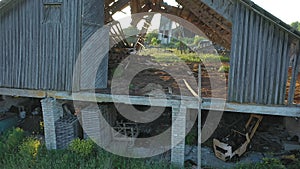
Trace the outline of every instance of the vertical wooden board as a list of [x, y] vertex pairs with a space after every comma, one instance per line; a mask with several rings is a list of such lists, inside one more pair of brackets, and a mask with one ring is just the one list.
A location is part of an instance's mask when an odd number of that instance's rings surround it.
[[55, 44], [55, 39], [57, 39], [58, 38], [56, 34], [57, 25], [55, 24], [54, 24], [50, 26], [50, 29], [48, 35], [52, 37], [49, 38], [48, 36], [49, 42], [53, 45], [49, 45], [47, 44], [48, 47], [51, 46], [51, 48], [49, 48], [49, 52], [47, 57], [49, 66], [48, 67], [48, 71], [47, 69], [48, 74], [47, 83], [46, 81], [47, 85], [46, 89], [53, 90], [54, 75], [56, 70], [53, 69], [54, 67], [55, 62], [54, 61], [57, 56], [56, 57], [56, 52], [58, 48], [58, 44], [56, 42]]
[[242, 61], [241, 62], [241, 69], [238, 71], [241, 71], [240, 83], [239, 88], [239, 102], [241, 103], [245, 102], [245, 86], [247, 85], [245, 82], [246, 77], [247, 63], [246, 65], [249, 56], [247, 55], [248, 47], [248, 39], [250, 38], [249, 35], [249, 14], [250, 10], [247, 8], [245, 8], [244, 26], [244, 30], [243, 37], [244, 35], [242, 46], [242, 55], [240, 56]]
[[232, 35], [231, 49], [230, 60], [230, 68], [228, 86], [229, 86], [228, 91], [228, 101], [234, 101], [235, 93], [235, 80], [234, 80], [236, 77], [236, 68], [238, 53], [237, 54], [238, 44], [238, 37], [240, 36], [239, 33], [239, 17], [240, 5], [241, 4], [237, 3], [235, 9], [235, 17], [233, 21], [233, 27], [232, 32], [236, 32]]
[[32, 34], [32, 41], [33, 43], [31, 45], [32, 51], [32, 55], [34, 67], [32, 68], [33, 76], [33, 83], [31, 87], [33, 89], [38, 89], [38, 77], [39, 79], [38, 72], [38, 53], [37, 51], [39, 50], [37, 46], [38, 46], [38, 30], [39, 22], [38, 18], [39, 14], [39, 9], [37, 5], [38, 1], [36, 1], [32, 3], [30, 8], [33, 9], [35, 9], [31, 16], [32, 20], [31, 22]]
[[257, 71], [255, 78], [255, 102], [258, 103], [260, 102], [260, 85], [261, 83], [260, 78], [262, 74], [261, 67], [260, 63], [261, 64], [263, 52], [264, 36], [264, 28], [263, 30], [264, 23], [262, 17], [258, 15], [259, 20], [260, 24], [259, 25], [259, 32], [257, 40], [258, 51], [257, 55], [256, 68], [256, 73]]
[[247, 37], [245, 33], [246, 30], [247, 32], [247, 29], [245, 25], [247, 20], [246, 19], [248, 16], [246, 10], [244, 6], [241, 6], [240, 17], [241, 20], [240, 25], [241, 23], [240, 28], [241, 28], [239, 33], [240, 35], [238, 45], [239, 43], [238, 52], [238, 58], [239, 58], [237, 63], [238, 67], [237, 68], [237, 72], [236, 85], [235, 87], [237, 91], [236, 97], [235, 101], [240, 102], [242, 102], [242, 99], [241, 99], [243, 95], [242, 86], [244, 85], [243, 83], [242, 85], [244, 76], [243, 77], [244, 70], [243, 72], [244, 65], [243, 65], [245, 58], [244, 51], [244, 47], [245, 39], [247, 39]]
[[277, 58], [278, 56], [277, 66], [278, 70], [277, 68], [275, 83], [276, 82], [274, 90], [274, 104], [281, 104], [280, 101], [280, 84], [284, 82], [282, 81], [281, 80], [281, 73], [283, 70], [283, 61], [282, 61], [284, 57], [283, 51], [284, 45], [284, 32], [281, 30], [279, 30], [278, 47]]
[[63, 53], [61, 57], [61, 65], [59, 69], [60, 69], [61, 73], [60, 78], [61, 78], [60, 85], [65, 87], [67, 82], [66, 81], [68, 80], [66, 80], [69, 73], [68, 70], [68, 57], [70, 57], [70, 51], [65, 49], [69, 49], [70, 47], [69, 37], [71, 36], [70, 28], [68, 24], [68, 22], [71, 18], [69, 13], [67, 12], [68, 10], [70, 1], [64, 1], [63, 12], [64, 10], [63, 21], [65, 21], [61, 24], [63, 24], [63, 28], [62, 32], [63, 36], [62, 41], [63, 42], [62, 47], [62, 53]]
[[267, 104], [274, 104], [274, 95], [275, 97], [274, 85], [279, 82], [277, 82], [276, 83], [275, 78], [277, 71], [278, 70], [279, 70], [278, 64], [277, 64], [279, 60], [278, 55], [278, 49], [279, 33], [279, 29], [276, 25], [274, 28], [274, 30], [272, 44], [270, 54], [271, 52], [270, 58], [270, 62], [268, 62], [272, 64], [268, 64], [270, 67], [269, 87], [267, 95]]
[[56, 25], [55, 34], [57, 38], [55, 40], [54, 38], [54, 43], [57, 44], [57, 49], [55, 51], [55, 58], [53, 58], [53, 63], [52, 61], [53, 65], [53, 70], [52, 70], [54, 74], [52, 77], [53, 77], [52, 82], [53, 80], [52, 89], [55, 90], [64, 90], [63, 86], [59, 86], [57, 85], [58, 83], [57, 78], [58, 80], [59, 72], [58, 67], [60, 66], [58, 61], [60, 56], [59, 54], [62, 49], [60, 45], [60, 41], [62, 41], [62, 37], [60, 35], [61, 30], [62, 32], [62, 28], [61, 24], [57, 24], [59, 25]]
[[26, 84], [26, 74], [27, 70], [26, 69], [28, 64], [29, 64], [27, 59], [26, 52], [27, 52], [26, 49], [27, 40], [26, 39], [26, 20], [27, 14], [26, 16], [26, 11], [22, 5], [21, 9], [22, 13], [21, 18], [22, 21], [21, 22], [22, 24], [21, 29], [22, 44], [19, 45], [23, 47], [19, 48], [21, 49], [22, 60], [22, 64], [21, 68], [22, 68], [21, 72], [22, 72], [21, 80], [21, 84], [22, 88], [25, 88]]
[[268, 31], [270, 26], [268, 22], [267, 23], [265, 19], [262, 19], [264, 26], [262, 27], [263, 31], [263, 38], [260, 44], [261, 49], [261, 59], [258, 66], [260, 67], [259, 82], [260, 82], [259, 85], [260, 86], [258, 91], [259, 97], [257, 104], [258, 103], [263, 104], [264, 100], [263, 101], [264, 97], [265, 79], [265, 71], [264, 69], [266, 61], [267, 63], [266, 57], [267, 53], [266, 52], [268, 41]]
[[256, 86], [256, 77], [258, 73], [257, 71], [257, 67], [258, 63], [257, 64], [258, 56], [258, 47], [260, 40], [259, 31], [260, 33], [260, 16], [257, 14], [253, 14], [254, 25], [253, 28], [253, 42], [252, 40], [253, 46], [253, 52], [251, 57], [253, 58], [252, 60], [251, 69], [252, 71], [250, 79], [250, 86], [249, 92], [250, 102], [253, 103], [256, 101], [256, 97], [255, 99], [256, 93], [255, 95], [256, 90], [255, 89], [259, 86]]
[[270, 23], [270, 26], [268, 32], [268, 38], [267, 45], [268, 43], [266, 50], [266, 60], [264, 66], [264, 70], [265, 74], [264, 83], [265, 83], [263, 91], [263, 104], [268, 104], [268, 98], [270, 79], [271, 73], [272, 61], [272, 50], [274, 35], [274, 24], [272, 23]]
[[231, 76], [229, 79], [232, 85], [231, 86], [230, 93], [232, 94], [230, 100], [231, 101], [237, 101], [237, 97], [238, 91], [236, 90], [238, 85], [239, 71], [239, 65], [241, 53], [241, 41], [243, 33], [243, 20], [238, 19], [241, 18], [243, 18], [243, 14], [242, 12], [241, 5], [238, 3], [237, 2], [236, 9], [236, 17], [234, 21], [235, 26], [236, 25], [234, 29], [236, 36], [235, 34], [234, 40], [232, 43], [233, 46], [234, 44], [233, 58], [231, 62]]
[[[26, 19], [27, 24], [26, 25], [26, 30], [30, 30], [27, 32], [26, 33], [26, 39], [31, 41], [31, 43], [26, 43], [26, 54], [28, 57], [28, 64], [29, 62], [27, 69], [26, 80], [27, 78], [27, 84], [26, 88], [31, 88], [35, 85], [33, 83], [35, 76], [34, 78], [35, 72], [33, 71], [33, 67], [35, 67], [34, 62], [33, 56], [34, 57], [32, 52], [33, 48], [31, 47], [32, 41], [32, 34], [33, 28], [32, 30], [32, 25], [31, 21], [33, 17], [31, 16], [32, 12], [29, 10], [33, 9], [31, 7], [31, 3], [26, 3], [25, 9], [27, 9], [26, 12], [28, 13]], [[35, 11], [34, 9], [33, 11]]]
[[38, 54], [38, 71], [39, 69], [38, 76], [38, 88], [41, 89], [43, 85], [42, 83], [43, 75], [43, 63], [44, 53], [45, 51], [43, 50], [44, 46], [43, 39], [44, 37], [42, 29], [43, 27], [43, 5], [42, 1], [39, 1], [39, 3], [37, 5], [39, 9], [38, 13], [39, 15], [38, 20], [37, 22], [39, 23], [38, 40], [38, 47], [39, 45]]
[[[70, 22], [73, 18], [72, 19], [72, 14], [70, 11], [72, 1], [67, 1], [65, 5], [64, 6], [63, 11], [65, 19], [63, 30], [65, 32], [63, 33], [64, 45], [63, 43], [64, 48], [71, 49], [72, 38], [73, 32], [71, 32], [71, 27]], [[70, 57], [74, 57], [72, 56], [71, 55], [71, 50], [64, 50], [65, 52], [65, 56], [63, 60], [63, 64], [64, 78], [62, 79], [63, 85], [66, 88], [68, 88], [68, 80], [70, 77], [70, 64], [73, 64], [71, 63], [70, 62]]]
[[72, 22], [70, 23], [72, 26], [72, 32], [75, 32], [73, 33], [77, 35], [75, 36], [73, 36], [72, 39], [72, 47], [71, 56], [72, 54], [71, 61], [69, 62], [73, 63], [70, 65], [69, 72], [70, 70], [70, 75], [68, 79], [68, 90], [70, 90], [72, 89], [73, 77], [73, 73], [74, 69], [73, 69], [75, 65], [78, 55], [78, 48], [77, 41], [79, 40], [78, 35], [79, 37], [79, 31], [78, 29], [79, 23], [77, 19], [80, 18], [80, 14], [78, 14], [79, 10], [78, 11], [79, 5], [78, 7], [78, 2], [76, 3], [73, 2], [71, 6], [72, 20]]
[[11, 59], [11, 65], [9, 65], [11, 72], [10, 70], [11, 82], [11, 86], [14, 87], [15, 87], [15, 78], [16, 74], [15, 67], [16, 54], [17, 46], [15, 45], [16, 43], [15, 35], [16, 23], [16, 11], [14, 11], [9, 15], [13, 16], [11, 17], [13, 21], [14, 22], [10, 22], [11, 25], [10, 30], [10, 37], [9, 37], [11, 42], [11, 46], [12, 45], [10, 49]]
[[[3, 62], [3, 61], [5, 57], [4, 52], [3, 54], [4, 48], [4, 44], [5, 46], [3, 39], [4, 39], [3, 35], [3, 31], [0, 31], [0, 57], [1, 55], [0, 60], [0, 86], [3, 86], [3, 79], [4, 81], [3, 76], [4, 70], [3, 65], [4, 67]], [[0, 22], [0, 30], [4, 30], [3, 22]], [[4, 20], [2, 18], [1, 11], [0, 14], [0, 20]]]
[[[13, 54], [12, 56], [13, 52], [13, 40], [11, 39], [12, 33], [11, 27], [12, 27], [13, 22], [7, 22], [7, 23], [9, 27], [8, 32], [7, 30], [8, 37], [7, 35], [9, 47], [8, 50], [9, 56], [7, 68], [8, 78], [8, 85], [10, 86], [14, 85], [12, 83], [13, 76], [12, 78], [12, 66]], [[9, 20], [13, 20], [13, 16], [11, 15], [9, 15]]]
[[285, 32], [284, 35], [284, 46], [283, 50], [282, 69], [281, 74], [282, 80], [281, 78], [282, 83], [280, 85], [280, 93], [279, 97], [280, 99], [280, 103], [283, 104], [285, 100], [286, 92], [286, 87], [288, 78], [288, 74], [289, 58], [289, 51], [290, 45], [291, 45], [289, 41], [289, 37], [288, 33]]
[[[80, 0], [79, 1], [77, 4], [77, 9], [76, 16], [75, 16], [77, 19], [75, 23], [76, 27], [77, 36], [76, 37], [76, 46], [75, 44], [76, 52], [76, 57], [73, 59], [75, 60], [74, 63], [75, 63], [73, 68], [73, 72], [75, 71], [75, 67], [77, 62], [81, 63], [80, 62], [80, 58], [79, 53], [81, 49], [81, 38], [80, 34], [81, 28], [82, 19], [81, 18], [81, 11], [82, 1]], [[80, 77], [75, 75], [74, 78], [73, 80], [72, 78], [72, 90], [78, 91], [79, 90], [80, 78]]]
[[296, 51], [297, 50], [295, 55], [296, 55], [294, 59], [294, 61], [292, 65], [292, 74], [290, 82], [289, 92], [288, 97], [288, 104], [293, 104], [295, 93], [296, 83], [299, 71], [300, 54], [300, 43], [298, 39], [297, 42], [295, 42], [297, 46], [296, 49], [297, 47]]
[[0, 76], [1, 80], [1, 86], [5, 86], [5, 60], [6, 56], [5, 51], [6, 46], [5, 41], [5, 32], [4, 34], [5, 29], [4, 18], [5, 20], [4, 16], [0, 15], [0, 18], [2, 22], [0, 22], [0, 29], [4, 31], [0, 31], [1, 44], [0, 48], [0, 50], [1, 48], [0, 53], [2, 57], [0, 59], [0, 70], [1, 72], [0, 71], [1, 78]]

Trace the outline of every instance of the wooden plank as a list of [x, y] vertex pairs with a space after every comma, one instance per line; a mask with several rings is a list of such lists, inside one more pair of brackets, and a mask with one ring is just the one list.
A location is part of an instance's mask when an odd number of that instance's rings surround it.
[[253, 62], [253, 61], [256, 56], [254, 55], [254, 51], [253, 47], [255, 46], [253, 43], [254, 39], [255, 41], [254, 32], [255, 34], [254, 25], [254, 19], [255, 15], [253, 11], [249, 11], [249, 21], [248, 28], [249, 26], [248, 36], [248, 40], [246, 49], [247, 51], [247, 56], [245, 64], [245, 82], [244, 80], [245, 86], [244, 93], [244, 97], [243, 101], [247, 103], [249, 103], [251, 99], [251, 86], [253, 81], [251, 78], [253, 77], [250, 75], [255, 74], [255, 71], [251, 67], [257, 63]]
[[241, 71], [243, 68], [242, 61], [243, 63], [243, 57], [245, 56], [242, 56], [243, 48], [243, 41], [245, 37], [244, 36], [244, 30], [245, 26], [244, 25], [245, 9], [242, 5], [239, 12], [239, 17], [243, 19], [239, 19], [237, 18], [239, 21], [239, 37], [238, 42], [235, 42], [239, 45], [237, 49], [238, 53], [237, 56], [237, 63], [236, 61], [237, 66], [236, 70], [237, 74], [236, 79], [231, 79], [235, 81], [235, 89], [237, 90], [235, 96], [234, 101], [238, 102], [239, 100], [240, 102], [240, 95], [242, 91], [241, 90], [241, 79], [245, 77], [242, 76], [242, 71]]
[[272, 57], [272, 50], [274, 35], [274, 24], [272, 23], [270, 23], [270, 26], [268, 30], [268, 38], [267, 45], [268, 43], [266, 50], [266, 60], [264, 66], [265, 78], [263, 79], [265, 84], [263, 90], [263, 104], [269, 104], [268, 101], [268, 95], [270, 86], [269, 85], [270, 83], [274, 83], [270, 81], [271, 71], [271, 67], [275, 65], [272, 65], [273, 58]]
[[265, 67], [266, 59], [266, 51], [268, 39], [268, 35], [269, 23], [262, 19], [262, 23], [265, 24], [262, 26], [263, 34], [263, 38], [260, 44], [259, 45], [261, 46], [259, 56], [262, 59], [257, 62], [259, 64], [256, 66], [260, 67], [260, 70], [256, 72], [260, 72], [259, 77], [258, 99], [256, 103], [260, 103], [260, 104], [264, 103], [264, 96], [265, 78], [265, 71], [263, 68]]
[[279, 104], [284, 104], [286, 92], [286, 86], [288, 75], [288, 74], [289, 54], [289, 38], [288, 33], [284, 33], [284, 42], [283, 55], [282, 64], [281, 75], [282, 79], [280, 80], [281, 82], [279, 88], [280, 92], [279, 99], [280, 99]]
[[255, 99], [256, 93], [256, 88], [258, 88], [258, 86], [256, 86], [256, 75], [258, 74], [257, 69], [257, 60], [259, 59], [258, 54], [258, 50], [259, 48], [257, 44], [259, 44], [260, 40], [260, 35], [259, 37], [260, 29], [260, 17], [256, 14], [254, 14], [253, 17], [254, 21], [253, 40], [253, 52], [252, 56], [253, 58], [251, 67], [252, 71], [252, 73], [250, 79], [251, 86], [249, 91], [249, 95], [250, 99], [249, 101], [250, 103], [254, 103], [256, 98]]
[[247, 65], [246, 65], [249, 55], [248, 57], [247, 51], [249, 50], [248, 45], [248, 39], [251, 38], [247, 35], [249, 35], [249, 28], [250, 30], [249, 23], [249, 13], [250, 13], [249, 9], [245, 8], [244, 10], [245, 10], [244, 24], [243, 39], [242, 47], [243, 49], [243, 54], [240, 56], [242, 61], [241, 62], [241, 69], [238, 71], [241, 71], [240, 83], [239, 100], [237, 100], [241, 103], [246, 102], [245, 93], [245, 87], [249, 84], [244, 83], [247, 82], [244, 80], [248, 77], [246, 77]]
[[240, 6], [238, 3], [236, 6], [235, 13], [235, 17], [233, 21], [233, 28], [232, 32], [235, 32], [232, 37], [231, 44], [230, 63], [229, 77], [228, 84], [228, 99], [229, 101], [233, 101], [235, 96], [235, 81], [237, 72], [236, 68], [238, 55], [238, 44], [239, 46], [238, 39], [239, 35], [240, 37], [239, 31], [240, 27], [238, 26], [240, 25], [238, 21], [239, 16]]
[[[269, 83], [269, 87], [267, 95], [267, 104], [274, 104], [274, 95], [275, 97], [274, 85], [280, 82], [275, 81], [275, 77], [278, 69], [279, 70], [280, 70], [277, 63], [278, 63], [278, 50], [279, 32], [278, 27], [275, 26], [274, 28], [274, 32], [273, 36], [272, 45], [270, 49], [271, 50], [270, 53], [271, 53], [269, 63], [270, 74]], [[280, 73], [279, 71], [278, 73]]]
[[[41, 98], [50, 97], [63, 100], [69, 100], [91, 102], [101, 102], [114, 103], [112, 102], [120, 103], [137, 105], [156, 106], [161, 106], [164, 102], [164, 106], [171, 107], [174, 105], [184, 104], [187, 108], [194, 109], [199, 109], [199, 103], [198, 98], [192, 97], [186, 97], [176, 96], [168, 97], [166, 102], [165, 98], [154, 97], [134, 96], [117, 95], [103, 94], [98, 94], [86, 92], [73, 93], [57, 91], [30, 90], [19, 89], [0, 88], [0, 95], [18, 96], [23, 97], [28, 97]], [[286, 106], [282, 105], [270, 105], [248, 104], [229, 103], [225, 103], [225, 106], [219, 106], [226, 102], [224, 99], [202, 98], [201, 109], [206, 110], [226, 111], [230, 112], [245, 113], [249, 113], [271, 115], [285, 116], [296, 117], [300, 117], [300, 105], [290, 105]], [[151, 99], [151, 102], [148, 100]]]
[[278, 51], [277, 58], [278, 56], [277, 67], [279, 68], [276, 74], [276, 78], [275, 80], [276, 82], [274, 92], [275, 92], [274, 99], [274, 104], [283, 104], [281, 103], [280, 102], [280, 84], [284, 82], [282, 81], [281, 80], [281, 76], [283, 69], [282, 70], [283, 66], [282, 61], [284, 58], [283, 47], [284, 49], [284, 32], [281, 30], [279, 30], [279, 36]]
[[290, 83], [288, 98], [288, 104], [292, 104], [294, 100], [295, 93], [296, 83], [298, 77], [300, 64], [300, 43], [298, 40], [297, 45], [297, 49], [296, 54], [292, 68], [292, 77]]

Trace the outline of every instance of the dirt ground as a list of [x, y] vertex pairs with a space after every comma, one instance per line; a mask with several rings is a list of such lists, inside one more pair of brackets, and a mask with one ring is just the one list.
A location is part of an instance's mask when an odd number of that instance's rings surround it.
[[[138, 67], [154, 67], [151, 69], [146, 69], [136, 74], [130, 83], [129, 87], [129, 94], [134, 95], [148, 95], [151, 90], [159, 88], [167, 94], [189, 96], [193, 96], [191, 90], [184, 81], [185, 80], [192, 89], [197, 93], [198, 83], [198, 63], [194, 63], [190, 62], [182, 64], [183, 63], [159, 63], [155, 62], [153, 57], [148, 56], [141, 56], [136, 59], [130, 60], [126, 67], [122, 72], [125, 72], [125, 74], [120, 75], [120, 79], [127, 79], [126, 74], [130, 74], [139, 69]], [[209, 64], [201, 65], [202, 78], [201, 79], [201, 93], [202, 97], [211, 97], [213, 92], [214, 97], [221, 98], [226, 98], [227, 94], [227, 82], [228, 72], [218, 72], [218, 69], [223, 65], [229, 65], [229, 63], [213, 63]], [[113, 83], [115, 84], [114, 89], [118, 90], [114, 93], [121, 94], [126, 94], [125, 92], [128, 88], [121, 80], [117, 82], [120, 84]], [[112, 86], [111, 81], [115, 67], [119, 64], [110, 64], [109, 86]], [[107, 90], [96, 90], [99, 92], [112, 92]], [[211, 88], [213, 82], [213, 91]]]
[[[185, 79], [193, 90], [197, 93], [198, 71], [198, 63], [189, 62], [184, 64], [188, 65], [189, 70], [186, 71], [186, 67], [179, 63], [156, 63], [154, 58], [150, 56], [139, 56], [124, 63], [122, 62], [123, 65], [121, 74], [119, 70], [119, 77], [114, 75], [114, 79], [123, 78], [128, 74], [135, 73], [134, 71], [138, 72], [129, 84], [129, 92], [127, 84], [121, 80], [114, 86], [114, 94], [127, 94], [126, 90], [132, 95], [147, 95], [156, 94], [150, 91], [159, 88], [166, 94], [175, 95], [181, 95], [192, 96], [191, 89], [189, 89], [182, 79]], [[222, 63], [207, 63], [201, 65], [201, 97], [207, 97], [220, 98], [227, 99], [228, 81], [229, 72], [219, 72], [218, 70], [222, 65], [229, 66], [229, 62], [224, 62]], [[295, 103], [300, 104], [300, 75], [299, 73], [296, 88], [294, 100]], [[114, 62], [109, 64], [109, 89], [112, 84], [112, 75], [119, 63]], [[97, 90], [97, 92], [106, 93], [111, 93], [110, 89], [108, 90]], [[286, 97], [287, 99], [290, 81], [287, 81]], [[136, 71], [141, 68], [152, 67], [154, 69], [145, 69], [142, 71]], [[173, 72], [172, 75], [168, 72]], [[174, 79], [174, 74], [176, 75]], [[290, 70], [289, 74], [291, 74]]]

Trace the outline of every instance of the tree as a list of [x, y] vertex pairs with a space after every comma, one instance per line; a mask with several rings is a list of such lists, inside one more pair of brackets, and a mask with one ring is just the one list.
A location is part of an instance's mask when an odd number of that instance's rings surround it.
[[147, 32], [146, 39], [146, 43], [150, 44], [151, 42], [152, 44], [152, 39], [154, 38], [158, 38], [158, 33], [152, 32], [148, 33]]
[[291, 23], [291, 26], [297, 30], [300, 31], [300, 22], [296, 21], [296, 22]]

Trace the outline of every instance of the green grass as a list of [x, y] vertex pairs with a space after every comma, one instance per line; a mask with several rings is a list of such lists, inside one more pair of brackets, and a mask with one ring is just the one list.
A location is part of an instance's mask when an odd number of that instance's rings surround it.
[[156, 49], [146, 49], [144, 50], [139, 54], [144, 55], [148, 55], [154, 57], [155, 61], [160, 62], [169, 63], [182, 61], [189, 62], [193, 62], [197, 63], [204, 62], [208, 63], [222, 62], [229, 62], [229, 57], [219, 56], [221, 55], [209, 54], [187, 53], [182, 53], [178, 50], [174, 49], [166, 49], [166, 52], [164, 49], [160, 49], [154, 48]]
[[[24, 138], [24, 132], [20, 129], [14, 129], [1, 136], [1, 145], [7, 144], [6, 148], [0, 150], [1, 157], [0, 162], [1, 169], [26, 169], [31, 168], [38, 169], [66, 169], [70, 168], [93, 169], [132, 169], [164, 169], [169, 168], [174, 169], [179, 168], [162, 161], [153, 162], [153, 161], [142, 159], [134, 159], [117, 156], [107, 152], [95, 145], [92, 141], [75, 139], [70, 145], [68, 149], [62, 150], [47, 150], [44, 144], [42, 144], [39, 140], [32, 137]], [[12, 141], [12, 143], [8, 144], [5, 140]]]
[[265, 158], [260, 162], [256, 163], [240, 164], [236, 165], [233, 169], [299, 169], [300, 167], [300, 159], [295, 158], [294, 161], [288, 161], [290, 162], [279, 160], [281, 159], [271, 158]]

